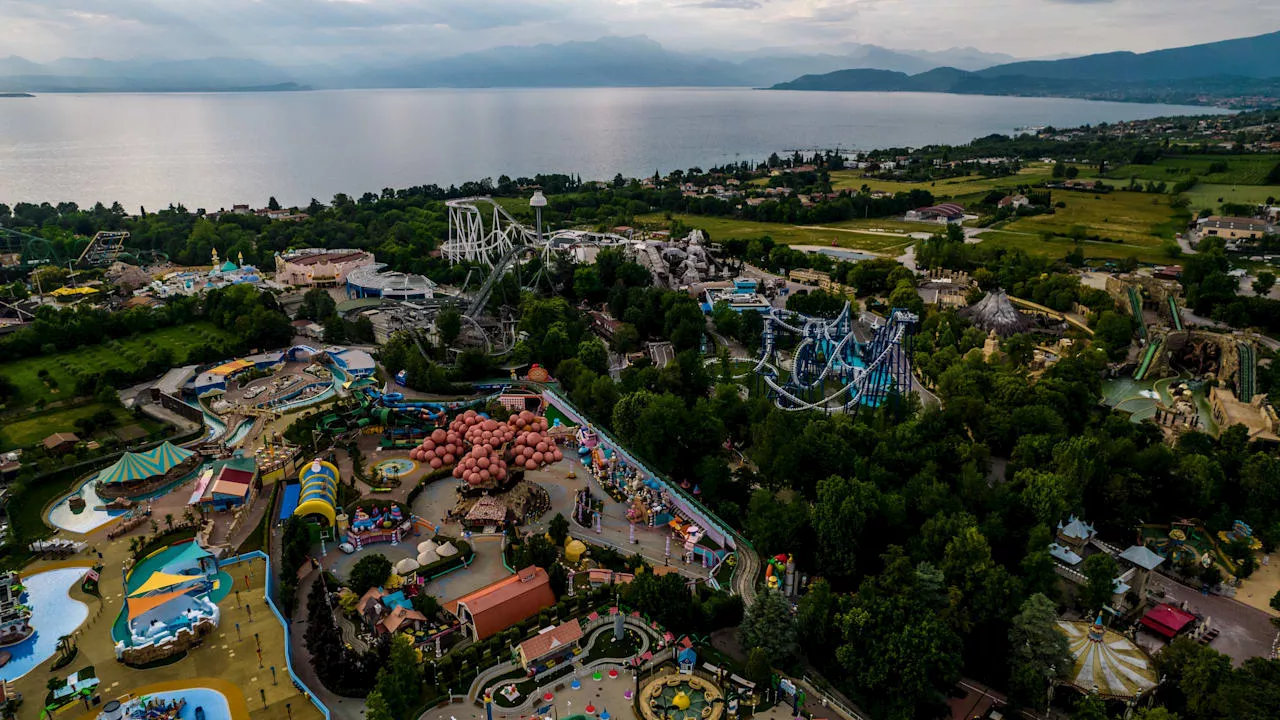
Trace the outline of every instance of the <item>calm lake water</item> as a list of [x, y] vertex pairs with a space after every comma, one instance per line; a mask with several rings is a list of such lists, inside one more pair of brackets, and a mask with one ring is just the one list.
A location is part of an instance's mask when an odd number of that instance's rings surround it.
[[975, 137], [1030, 126], [1068, 126], [1179, 114], [1205, 114], [1212, 109], [1060, 99], [968, 96], [919, 93], [826, 93], [715, 89], [599, 89], [394, 90], [203, 94], [51, 94], [29, 99], [0, 99], [0, 202], [33, 201], [120, 202], [132, 213], [141, 205], [154, 209], [176, 202], [213, 209], [243, 202], [262, 206], [271, 194], [287, 205], [390, 187], [453, 183], [505, 174], [515, 177], [543, 172], [577, 173], [590, 180], [639, 175], [741, 159], [760, 159], [775, 151], [834, 148], [859, 149], [965, 142]]

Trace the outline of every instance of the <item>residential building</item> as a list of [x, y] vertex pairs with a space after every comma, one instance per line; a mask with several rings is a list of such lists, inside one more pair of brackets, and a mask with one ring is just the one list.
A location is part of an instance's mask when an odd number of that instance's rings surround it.
[[1200, 222], [1200, 237], [1220, 237], [1230, 240], [1255, 240], [1259, 239], [1268, 232], [1268, 226], [1265, 220], [1249, 218], [1212, 216]]
[[46, 437], [42, 442], [44, 447], [49, 454], [59, 455], [72, 451], [81, 440], [74, 433], [64, 432], [56, 432]]

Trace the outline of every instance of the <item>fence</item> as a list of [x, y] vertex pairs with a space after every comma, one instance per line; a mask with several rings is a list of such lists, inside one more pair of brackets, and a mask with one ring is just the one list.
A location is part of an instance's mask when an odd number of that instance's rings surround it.
[[[746, 542], [731, 527], [702, 505], [664, 475], [653, 470], [626, 451], [620, 443], [599, 426], [591, 425], [600, 438], [608, 443], [616, 453], [634, 467], [659, 481], [675, 505], [682, 511], [698, 521], [711, 537], [724, 547], [736, 549], [739, 543]], [[542, 387], [544, 400], [570, 419], [582, 425], [590, 424], [584, 415], [566, 399], [548, 387]]]
[[219, 563], [223, 567], [245, 561], [261, 558], [265, 562], [264, 579], [264, 598], [272, 612], [281, 624], [284, 631], [285, 640], [284, 645], [287, 672], [295, 684], [317, 708], [326, 720], [331, 720], [331, 714], [328, 708], [311, 690], [302, 680], [295, 671], [290, 642], [291, 627], [278, 608], [273, 593], [274, 586], [270, 581], [272, 575], [270, 558], [260, 550], [235, 556]]

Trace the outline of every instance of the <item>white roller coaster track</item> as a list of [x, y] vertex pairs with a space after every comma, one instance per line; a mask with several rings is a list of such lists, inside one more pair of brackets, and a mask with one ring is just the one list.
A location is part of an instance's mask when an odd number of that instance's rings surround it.
[[536, 229], [523, 225], [491, 197], [484, 196], [447, 200], [449, 226], [448, 239], [441, 249], [442, 255], [452, 262], [477, 262], [494, 268], [504, 256], [515, 247], [532, 246], [543, 252], [545, 258], [559, 246], [574, 244], [579, 245], [618, 246], [630, 243], [629, 239], [615, 234], [576, 230], [561, 230], [548, 235], [539, 243]]

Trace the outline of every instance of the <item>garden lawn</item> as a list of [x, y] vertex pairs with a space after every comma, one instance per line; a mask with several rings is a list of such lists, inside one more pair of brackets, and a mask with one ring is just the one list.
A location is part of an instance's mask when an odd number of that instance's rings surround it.
[[[156, 349], [167, 347], [172, 350], [175, 367], [184, 364], [191, 350], [212, 340], [232, 341], [232, 336], [206, 321], [163, 329], [54, 354], [0, 363], [0, 374], [10, 379], [19, 389], [19, 395], [11, 410], [28, 406], [42, 399], [49, 403], [73, 398], [76, 381], [74, 370], [78, 368], [88, 371], [96, 371], [112, 368], [131, 370], [142, 366]], [[58, 386], [52, 389], [37, 374], [43, 368]]]
[[1065, 207], [1056, 209], [1054, 214], [1020, 218], [1003, 225], [1001, 229], [1038, 235], [1045, 233], [1070, 237], [1076, 228], [1082, 228], [1085, 236], [1116, 241], [1142, 248], [1157, 248], [1166, 241], [1171, 241], [1188, 217], [1184, 211], [1178, 211], [1171, 207], [1172, 197], [1168, 195], [1116, 191], [1104, 194], [1063, 191], [1054, 191], [1053, 201], [1065, 203]]
[[98, 430], [93, 437], [103, 438], [111, 435], [113, 431], [136, 425], [147, 435], [162, 427], [150, 418], [138, 419], [129, 411], [119, 406], [111, 406], [95, 402], [74, 407], [51, 409], [25, 416], [21, 419], [0, 424], [0, 452], [36, 445], [50, 434], [57, 432], [80, 432], [74, 424], [78, 420], [89, 417], [104, 409], [109, 409], [117, 420], [116, 426]]

